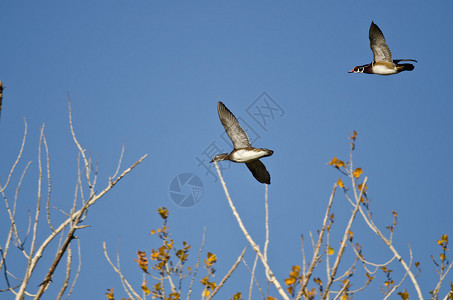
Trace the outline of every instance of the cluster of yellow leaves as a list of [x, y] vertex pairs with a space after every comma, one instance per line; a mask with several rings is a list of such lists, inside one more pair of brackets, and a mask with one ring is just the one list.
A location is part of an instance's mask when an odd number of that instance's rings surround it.
[[205, 265], [209, 267], [213, 266], [213, 264], [217, 262], [217, 258], [215, 254], [210, 252], [208, 252], [207, 255], [207, 259], [204, 260]]
[[166, 226], [162, 226], [162, 227], [155, 230], [151, 230], [150, 233], [152, 235], [157, 233], [161, 234], [165, 234], [169, 232], [168, 231], [169, 227]]
[[229, 300], [242, 300], [242, 296], [240, 292], [239, 292], [235, 294], [234, 294], [232, 299]]
[[151, 292], [147, 285], [147, 280], [144, 280], [144, 281], [141, 286], [143, 292], [147, 295], [149, 295]]
[[138, 259], [134, 259], [134, 261], [136, 261], [141, 269], [145, 272], [147, 273], [148, 271], [148, 261], [146, 257], [146, 253], [142, 251], [137, 251], [137, 253]]
[[405, 288], [404, 291], [405, 292], [398, 292], [397, 294], [404, 300], [408, 300], [409, 298], [409, 294]]
[[170, 251], [173, 247], [173, 243], [174, 241], [170, 239], [169, 241], [164, 241], [162, 246], [156, 251], [155, 249], [151, 249], [152, 252], [150, 258], [158, 262], [152, 268], [161, 272], [165, 272], [165, 266], [171, 258]]
[[192, 246], [187, 243], [188, 242], [183, 241], [183, 249], [178, 250], [176, 251], [176, 255], [180, 260], [183, 264], [188, 258], [188, 252]]
[[158, 207], [158, 212], [162, 219], [166, 220], [168, 218], [169, 214], [169, 212], [167, 208], [163, 207], [159, 208]]
[[329, 231], [330, 232], [332, 224], [334, 223], [334, 214], [332, 213], [329, 217], [329, 223], [326, 228], [328, 232]]
[[[296, 266], [293, 266], [288, 278], [285, 279], [285, 284], [288, 286], [287, 289], [288, 292], [293, 298], [296, 291], [296, 289], [297, 285], [301, 283], [303, 279], [303, 274], [300, 274], [301, 269], [299, 265], [294, 265]], [[305, 299], [314, 299], [316, 292], [315, 287], [314, 289], [313, 287], [311, 291], [309, 291], [305, 288], [303, 295]], [[268, 297], [267, 300], [275, 299], [276, 298], [270, 297]]]
[[444, 249], [442, 250], [448, 251], [447, 244], [448, 246], [448, 235], [444, 234], [446, 235], [442, 235], [442, 237], [438, 240], [437, 241], [438, 245], [439, 245]]
[[[157, 211], [160, 216], [163, 220], [163, 225], [159, 228], [155, 230], [151, 230], [151, 235], [157, 234], [162, 242], [162, 246], [157, 249], [151, 249], [151, 254], [148, 259], [145, 251], [137, 251], [137, 259], [134, 259], [142, 271], [149, 275], [153, 278], [158, 280], [156, 284], [152, 285], [152, 291], [151, 291], [146, 278], [141, 285], [141, 288], [145, 295], [151, 295], [153, 299], [156, 298], [167, 300], [177, 300], [181, 299], [180, 293], [175, 291], [171, 293], [166, 292], [163, 282], [163, 278], [167, 276], [176, 276], [181, 280], [190, 274], [192, 268], [188, 267], [187, 268], [188, 273], [186, 275], [184, 265], [187, 261], [189, 256], [189, 251], [191, 247], [187, 242], [183, 241], [183, 248], [178, 250], [174, 245], [174, 240], [170, 238], [169, 226], [166, 226], [169, 215], [168, 209], [164, 207], [160, 207]], [[108, 289], [106, 295], [109, 300], [114, 300], [113, 289]], [[159, 272], [157, 277], [149, 273], [149, 269]], [[149, 259], [158, 262], [150, 268], [149, 267]], [[212, 263], [215, 262], [216, 258], [208, 256], [208, 260]], [[175, 261], [175, 255], [178, 259]]]
[[181, 298], [180, 293], [175, 292], [168, 295], [170, 296], [169, 297], [165, 299], [168, 300], [180, 300]]
[[216, 287], [216, 283], [209, 280], [209, 275], [208, 275], [204, 277], [203, 277], [201, 281], [200, 281], [205, 287], [202, 293], [202, 297], [206, 297], [210, 295], [211, 291], [213, 291]]
[[[164, 293], [164, 289], [161, 283], [162, 282], [160, 282], [156, 283], [153, 287], [153, 292], [152, 290], [153, 297], [152, 297], [153, 299], [157, 297], [155, 296], [162, 296]], [[143, 290], [143, 285], [142, 288]]]
[[111, 289], [107, 289], [108, 293], [105, 293], [106, 296], [108, 300], [114, 300], [114, 297], [113, 288]]
[[150, 234], [153, 235], [157, 233], [158, 233], [159, 238], [164, 239], [162, 240], [168, 239], [170, 235], [169, 230], [170, 228], [166, 226], [167, 221], [169, 214], [169, 212], [167, 208], [163, 207], [157, 209], [157, 211], [164, 221], [163, 226], [155, 230], [151, 230]]
[[[443, 266], [447, 259], [446, 255], [446, 251], [448, 251], [448, 247], [447, 249], [448, 243], [448, 235], [444, 234], [444, 236], [443, 234], [439, 240], [437, 240], [438, 245], [439, 245], [442, 247], [443, 253], [440, 254], [440, 258]], [[448, 262], [447, 263], [448, 265]]]
[[391, 278], [391, 274], [393, 271], [385, 266], [384, 265], [381, 269], [386, 275], [387, 279], [384, 283], [385, 288], [384, 290], [381, 286], [381, 291], [386, 295], [393, 287], [395, 283], [393, 279]]
[[285, 278], [285, 283], [288, 287], [287, 290], [293, 297], [294, 295], [295, 289], [297, 285], [301, 280], [302, 279], [302, 275], [300, 273], [300, 266], [298, 265], [296, 265], [292, 267], [292, 271], [289, 274], [289, 276], [286, 280]]
[[331, 165], [337, 168], [341, 168], [341, 167], [345, 168], [345, 163], [342, 161], [337, 159], [337, 157], [335, 157], [327, 164], [330, 165]]
[[349, 289], [351, 285], [349, 279], [345, 279], [341, 282], [343, 282], [342, 290], [344, 286], [344, 291], [342, 295], [340, 297], [341, 300], [347, 300], [352, 299], [352, 296], [349, 295]]
[[204, 261], [205, 267], [208, 271], [208, 275], [206, 276], [200, 281], [204, 286], [205, 287], [202, 293], [202, 297], [206, 297], [210, 295], [210, 294], [217, 286], [215, 282], [211, 281], [210, 280], [211, 275], [213, 278], [215, 271], [213, 265], [217, 262], [217, 258], [215, 254], [210, 252], [207, 253], [207, 257]]
[[[170, 234], [169, 229], [166, 225], [169, 212], [167, 208], [162, 207], [157, 210], [164, 221], [164, 225], [156, 230], [151, 230], [151, 235], [157, 233], [162, 242], [162, 246], [157, 249], [151, 249], [151, 254], [149, 258], [150, 259], [158, 262], [150, 268], [156, 270], [161, 276], [170, 276], [174, 273], [182, 279], [184, 270], [183, 268], [184, 264], [187, 260], [189, 255], [188, 253], [191, 247], [187, 242], [183, 241], [183, 248], [178, 250], [174, 246], [174, 240], [170, 238]], [[146, 279], [141, 286], [143, 292], [147, 295], [151, 294], [153, 298], [159, 298], [167, 300], [180, 300], [180, 294], [176, 292], [171, 293], [164, 297], [165, 293], [165, 289], [160, 281], [153, 285], [153, 290], [151, 291], [147, 284]], [[137, 251], [138, 259], [134, 259], [142, 270], [148, 274], [151, 275], [148, 271], [148, 266], [149, 262], [145, 251]], [[172, 249], [179, 260], [173, 268], [172, 255]], [[191, 270], [189, 267], [188, 269], [189, 273]], [[113, 289], [111, 292], [113, 298]]]

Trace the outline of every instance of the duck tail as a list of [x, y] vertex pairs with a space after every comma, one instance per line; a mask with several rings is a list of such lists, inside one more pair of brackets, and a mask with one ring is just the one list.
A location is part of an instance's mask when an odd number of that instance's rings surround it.
[[414, 65], [410, 64], [401, 64], [397, 66], [397, 68], [399, 72], [406, 71], [410, 71], [414, 70]]

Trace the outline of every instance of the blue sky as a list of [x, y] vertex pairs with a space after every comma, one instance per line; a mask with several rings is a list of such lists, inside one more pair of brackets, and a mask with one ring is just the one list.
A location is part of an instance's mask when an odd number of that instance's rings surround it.
[[[134, 262], [136, 250], [148, 251], [157, 245], [147, 233], [161, 224], [155, 210], [163, 205], [169, 208], [171, 229], [175, 240], [191, 242], [195, 253], [206, 225], [206, 249], [218, 255], [218, 281], [247, 244], [230, 212], [220, 185], [196, 161], [213, 141], [230, 151], [221, 138], [223, 130], [217, 115], [216, 104], [219, 100], [251, 126], [259, 136], [254, 146], [274, 149], [274, 155], [263, 159], [273, 179], [269, 189], [271, 240], [269, 252], [271, 266], [282, 282], [294, 264], [301, 264], [299, 237], [319, 228], [332, 186], [340, 174], [325, 164], [334, 156], [347, 160], [349, 153], [348, 136], [356, 129], [358, 136], [355, 164], [365, 171], [376, 221], [383, 227], [392, 224], [391, 210], [398, 212], [398, 226], [395, 234], [396, 246], [408, 258], [407, 242], [412, 246], [415, 260], [423, 262], [419, 281], [426, 297], [437, 281], [430, 255], [440, 252], [435, 242], [443, 234], [453, 235], [451, 186], [453, 182], [451, 152], [453, 144], [453, 104], [451, 100], [452, 3], [416, 1], [409, 5], [383, 1], [380, 8], [371, 3], [360, 1], [337, 2], [213, 1], [184, 2], [144, 1], [129, 3], [115, 1], [41, 2], [2, 2], [0, 75], [5, 87], [0, 129], [1, 141], [0, 183], [4, 184], [6, 175], [16, 156], [22, 137], [24, 116], [29, 128], [27, 144], [20, 170], [31, 160], [32, 164], [23, 186], [17, 211], [23, 213], [22, 228], [26, 229], [27, 209], [32, 209], [36, 200], [37, 152], [40, 127], [44, 123], [51, 156], [52, 194], [53, 204], [69, 209], [76, 180], [77, 151], [69, 132], [67, 93], [71, 95], [74, 125], [78, 138], [99, 167], [98, 190], [115, 171], [123, 140], [126, 147], [123, 169], [148, 152], [150, 157], [91, 210], [86, 221], [92, 227], [79, 232], [82, 249], [82, 271], [73, 298], [102, 297], [107, 288], [114, 287], [118, 297], [121, 289], [118, 278], [103, 257], [102, 242], [106, 241], [112, 253], [116, 253], [119, 239], [123, 271], [134, 281], [139, 282], [141, 277]], [[255, 180], [245, 166], [234, 164], [225, 174], [225, 179], [239, 211], [251, 233], [260, 244], [264, 241], [264, 186]], [[367, 33], [372, 20], [382, 29], [394, 58], [418, 59], [414, 71], [388, 76], [347, 73], [352, 67], [372, 62]], [[169, 186], [175, 176], [187, 172], [197, 175], [204, 184], [203, 198], [197, 205], [187, 208], [178, 207], [170, 199]], [[265, 92], [283, 111], [264, 128], [259, 126], [246, 111]], [[368, 229], [358, 219], [354, 231], [370, 255], [381, 261], [391, 257]], [[247, 291], [249, 277], [244, 267], [232, 278], [222, 297], [230, 297], [234, 291]], [[334, 209], [339, 229], [350, 210], [339, 192]], [[0, 231], [5, 236], [5, 221]], [[254, 259], [249, 249], [248, 262]]]

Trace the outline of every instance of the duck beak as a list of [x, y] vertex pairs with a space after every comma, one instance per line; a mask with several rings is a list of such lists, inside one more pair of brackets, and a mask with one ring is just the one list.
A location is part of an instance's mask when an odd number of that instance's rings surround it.
[[354, 71], [354, 69], [353, 69], [348, 72], [349, 73], [353, 73]]

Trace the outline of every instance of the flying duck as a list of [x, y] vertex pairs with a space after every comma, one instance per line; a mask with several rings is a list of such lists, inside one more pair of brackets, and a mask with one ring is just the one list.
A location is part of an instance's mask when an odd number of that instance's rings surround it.
[[370, 47], [373, 53], [374, 57], [373, 62], [367, 65], [357, 66], [352, 69], [349, 73], [363, 73], [383, 75], [390, 75], [399, 73], [403, 71], [412, 71], [415, 67], [411, 64], [399, 64], [399, 62], [404, 61], [410, 61], [417, 62], [416, 60], [410, 59], [406, 59], [392, 60], [392, 55], [390, 50], [386, 43], [384, 36], [382, 32], [377, 25], [372, 22], [369, 31]]
[[223, 103], [219, 101], [217, 107], [219, 118], [227, 134], [233, 143], [234, 149], [231, 153], [225, 153], [217, 155], [210, 162], [228, 160], [238, 163], [245, 163], [256, 179], [261, 183], [270, 184], [270, 175], [265, 166], [259, 159], [263, 157], [271, 156], [274, 151], [263, 148], [253, 148], [245, 131], [239, 124], [237, 119]]

